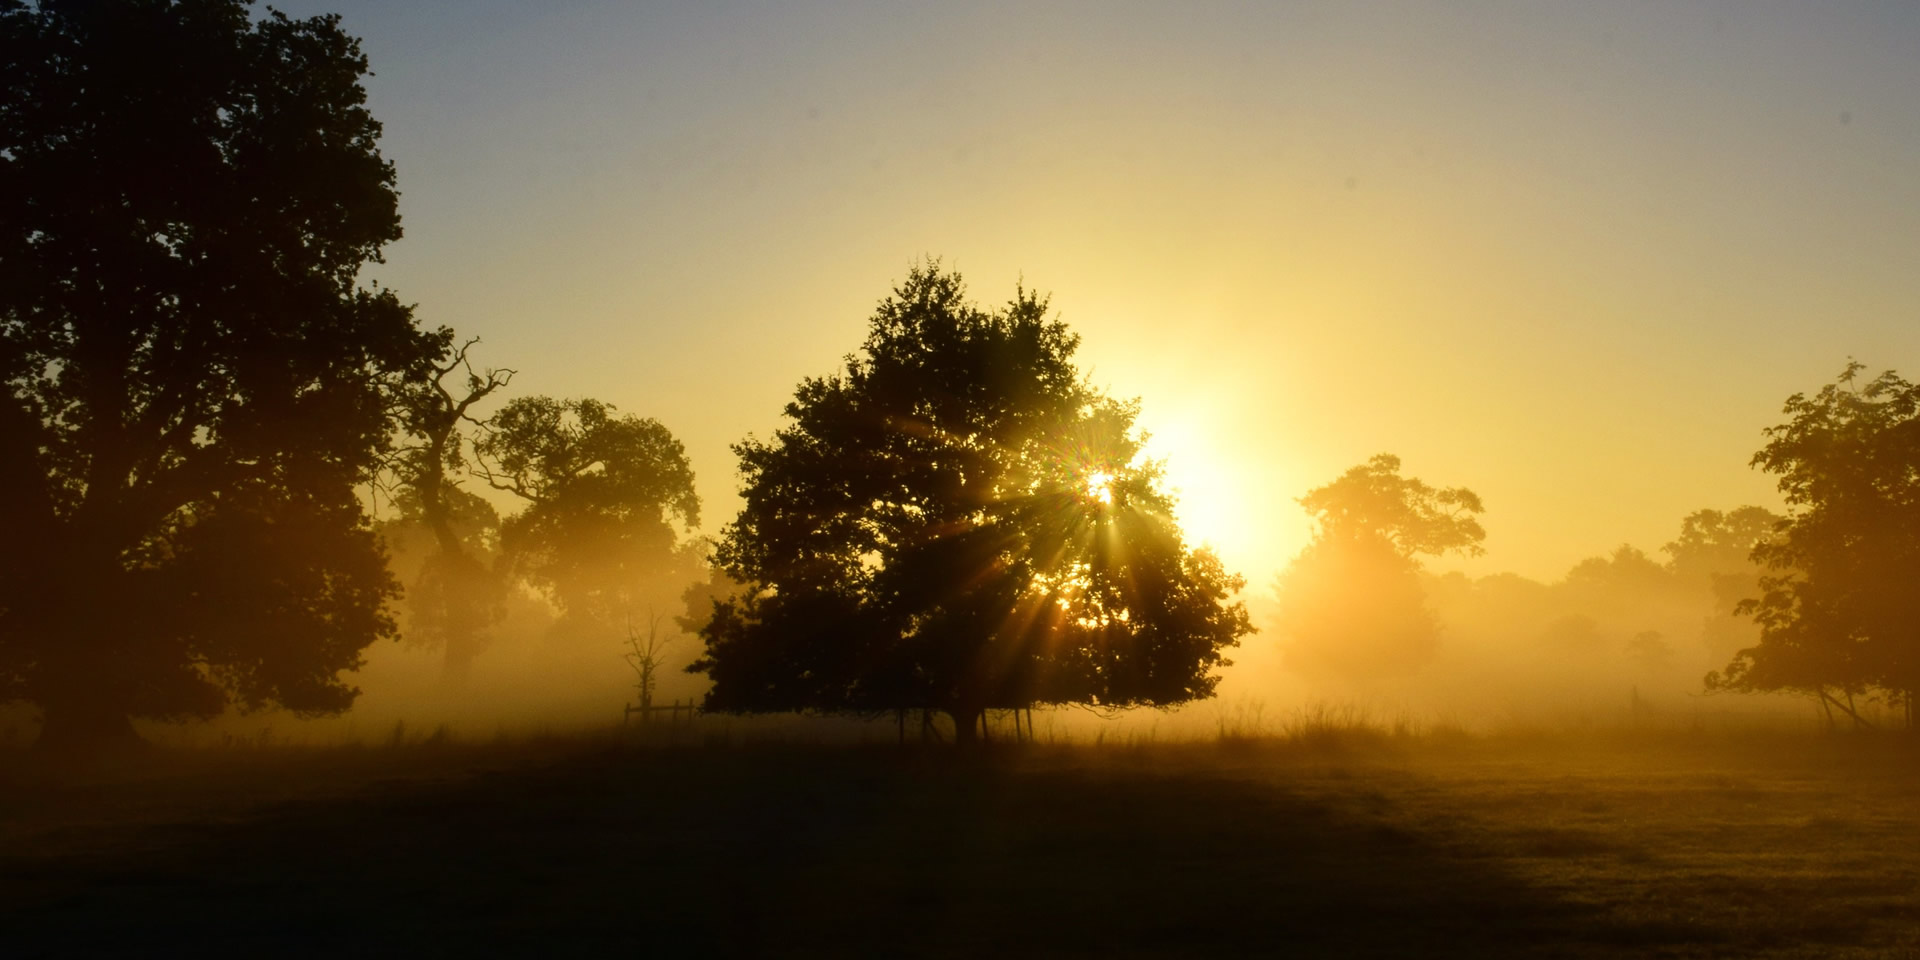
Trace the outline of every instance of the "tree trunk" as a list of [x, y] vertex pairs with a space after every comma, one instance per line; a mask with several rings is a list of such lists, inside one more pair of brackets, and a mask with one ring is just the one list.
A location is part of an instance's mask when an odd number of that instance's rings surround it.
[[450, 682], [457, 686], [465, 683], [471, 672], [472, 663], [478, 652], [478, 644], [465, 637], [447, 636], [442, 661], [442, 679]]
[[966, 746], [977, 743], [982, 711], [978, 708], [969, 708], [951, 707], [947, 711], [954, 721], [956, 745]]
[[1826, 702], [1838, 708], [1851, 717], [1854, 723], [1854, 729], [1874, 729], [1874, 725], [1865, 720], [1852, 706], [1853, 700], [1852, 693], [1848, 692], [1848, 701], [1844, 704], [1821, 688], [1821, 695]]

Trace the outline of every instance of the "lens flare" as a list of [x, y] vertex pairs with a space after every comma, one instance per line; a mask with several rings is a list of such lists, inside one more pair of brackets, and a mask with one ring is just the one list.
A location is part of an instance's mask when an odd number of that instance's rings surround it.
[[1114, 479], [1112, 474], [1104, 472], [1095, 472], [1086, 477], [1086, 495], [1089, 499], [1105, 505], [1110, 505], [1112, 501], [1112, 494], [1111, 485]]

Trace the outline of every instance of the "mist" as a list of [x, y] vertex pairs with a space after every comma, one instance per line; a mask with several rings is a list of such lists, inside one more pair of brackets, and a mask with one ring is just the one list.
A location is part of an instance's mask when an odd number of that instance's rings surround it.
[[[1810, 723], [1816, 719], [1805, 699], [1708, 694], [1704, 676], [1725, 668], [1736, 652], [1759, 642], [1759, 628], [1733, 611], [1739, 600], [1757, 592], [1758, 571], [1737, 548], [1699, 566], [1627, 545], [1572, 565], [1562, 578], [1544, 582], [1513, 574], [1420, 573], [1410, 604], [1428, 616], [1411, 627], [1419, 636], [1396, 644], [1392, 628], [1356, 629], [1345, 639], [1346, 667], [1313, 664], [1301, 648], [1312, 640], [1296, 636], [1270, 600], [1258, 644], [1267, 650], [1242, 653], [1222, 696], [1261, 697], [1283, 711], [1304, 704], [1337, 704], [1360, 710], [1381, 723], [1447, 724], [1475, 730], [1526, 729], [1688, 728]], [[1355, 610], [1380, 603], [1379, 593], [1361, 579], [1332, 584], [1329, 605]]]
[[6, 957], [193, 955], [1852, 957], [1920, 956], [1920, 384], [1908, 379], [1920, 354], [1920, 10], [1882, 4], [1083, 3], [379, 3], [355, 0], [0, 0], [0, 921]]
[[[1747, 556], [1778, 515], [1750, 506], [1741, 510], [1703, 511], [1673, 524], [1674, 539], [1648, 551], [1628, 543], [1570, 565], [1564, 576], [1545, 582], [1510, 573], [1480, 575], [1420, 569], [1399, 609], [1383, 608], [1381, 588], [1364, 570], [1314, 585], [1314, 603], [1359, 622], [1336, 622], [1341, 661], [1318, 664], [1283, 611], [1284, 569], [1253, 576], [1242, 594], [1258, 630], [1233, 650], [1215, 698], [1162, 711], [1128, 712], [1041, 707], [1037, 734], [1066, 742], [1117, 739], [1213, 740], [1224, 730], [1239, 736], [1278, 735], [1314, 716], [1338, 715], [1360, 724], [1479, 732], [1819, 728], [1833, 721], [1804, 696], [1709, 693], [1702, 680], [1761, 639], [1758, 627], [1733, 608], [1758, 592], [1760, 569]], [[469, 659], [454, 660], [405, 595], [390, 607], [401, 627], [398, 639], [371, 647], [352, 681], [361, 691], [351, 710], [335, 717], [303, 718], [285, 711], [231, 712], [210, 722], [142, 725], [147, 736], [172, 745], [322, 745], [454, 738], [471, 742], [645, 725], [629, 711], [640, 699], [628, 640], [653, 631], [661, 649], [654, 703], [696, 705], [711, 683], [685, 669], [703, 652], [703, 639], [686, 628], [719, 591], [707, 584], [709, 542], [687, 537], [679, 570], [630, 584], [631, 619], [571, 618], [533, 588], [519, 583]], [[740, 717], [707, 719], [739, 735], [890, 741], [897, 733], [892, 716], [816, 721], [819, 730]], [[398, 519], [385, 525], [392, 573], [403, 584], [417, 584], [431, 546], [423, 531]], [[30, 741], [34, 727], [29, 710], [14, 711], [14, 741]], [[1880, 717], [1885, 709], [1862, 702], [1858, 708]], [[1009, 720], [994, 721], [1008, 737]]]

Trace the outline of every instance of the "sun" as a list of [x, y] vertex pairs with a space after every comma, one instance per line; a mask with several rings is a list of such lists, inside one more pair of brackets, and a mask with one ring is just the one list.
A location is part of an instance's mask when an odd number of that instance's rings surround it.
[[1089, 499], [1105, 505], [1112, 505], [1112, 494], [1111, 485], [1115, 478], [1112, 474], [1105, 472], [1095, 472], [1086, 476], [1086, 494]]

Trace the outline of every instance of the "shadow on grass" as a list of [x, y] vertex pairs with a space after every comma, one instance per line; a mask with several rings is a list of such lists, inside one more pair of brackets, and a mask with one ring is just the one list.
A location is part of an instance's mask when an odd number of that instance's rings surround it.
[[1409, 832], [1268, 782], [1123, 764], [1012, 756], [789, 747], [777, 749], [610, 751], [449, 783], [389, 783], [346, 797], [281, 805], [242, 822], [162, 826], [143, 848], [82, 858], [0, 858], [0, 891], [11, 956], [169, 953], [293, 955], [573, 955], [668, 951], [681, 956], [1564, 956], [1621, 949], [1687, 932], [1626, 930], [1511, 878], [1490, 858], [1453, 855]]

